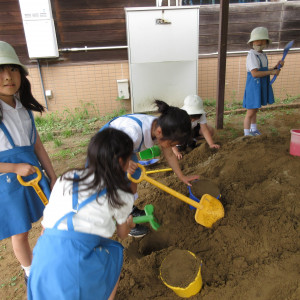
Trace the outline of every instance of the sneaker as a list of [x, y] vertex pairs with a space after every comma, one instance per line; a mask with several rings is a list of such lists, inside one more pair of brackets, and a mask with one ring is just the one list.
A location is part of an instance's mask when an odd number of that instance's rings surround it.
[[250, 131], [250, 135], [254, 136], [261, 135], [260, 131], [258, 130], [254, 130], [256, 131]]
[[145, 216], [145, 211], [143, 210], [138, 209], [136, 206], [133, 206], [133, 208], [130, 214], [131, 215], [134, 217], [143, 216]]
[[136, 224], [135, 228], [132, 229], [128, 235], [134, 237], [138, 238], [141, 237], [145, 236], [149, 231], [149, 228], [145, 226], [138, 224]]

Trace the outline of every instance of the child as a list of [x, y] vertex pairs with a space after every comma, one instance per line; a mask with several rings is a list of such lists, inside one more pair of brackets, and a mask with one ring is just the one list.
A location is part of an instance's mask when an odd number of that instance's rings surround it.
[[[179, 143], [184, 143], [189, 140], [191, 132], [191, 126], [188, 114], [183, 110], [176, 107], [170, 106], [164, 102], [159, 100], [155, 100], [155, 103], [158, 108], [159, 118], [144, 114], [130, 114], [115, 118], [101, 128], [112, 127], [118, 129], [128, 134], [134, 143], [134, 148], [132, 157], [127, 170], [136, 179], [140, 177], [141, 173], [140, 169], [137, 166], [138, 159], [135, 153], [136, 153], [151, 147], [155, 144], [159, 144], [170, 166], [181, 181], [189, 185], [191, 181], [199, 177], [196, 175], [185, 176], [181, 171], [178, 161], [172, 151], [172, 146], [173, 146]], [[144, 236], [148, 231], [147, 227], [138, 224], [129, 234], [136, 237]], [[143, 215], [145, 213], [134, 206], [133, 212], [133, 216]], [[131, 183], [132, 190], [135, 195], [135, 201], [137, 198], [137, 184]]]
[[[23, 176], [25, 182], [37, 177], [34, 166], [45, 170], [50, 180], [50, 188], [54, 185], [56, 178], [51, 162], [43, 146], [35, 127], [32, 111], [44, 112], [44, 108], [36, 100], [32, 95], [30, 83], [26, 77], [28, 74], [26, 67], [21, 64], [13, 48], [6, 42], [0, 41], [0, 196], [0, 202], [1, 206], [0, 215], [1, 224], [0, 239], [11, 237], [13, 249], [16, 257], [20, 263], [25, 272], [25, 282], [29, 276], [32, 254], [28, 241], [28, 232], [31, 228], [31, 224], [39, 220], [42, 215], [44, 209], [44, 205], [33, 188], [22, 186], [17, 179], [17, 175]], [[42, 178], [39, 183], [41, 188], [48, 198], [50, 190], [48, 181], [42, 172]]]
[[199, 138], [204, 137], [210, 148], [214, 148], [218, 149], [220, 146], [214, 143], [212, 136], [214, 135], [214, 129], [207, 124], [206, 114], [203, 107], [203, 102], [201, 98], [197, 95], [188, 95], [184, 100], [184, 105], [181, 109], [186, 111], [189, 114], [192, 125], [192, 140], [187, 144], [174, 146], [172, 149], [177, 158], [180, 159], [182, 158], [182, 154], [180, 151], [185, 149], [187, 145], [194, 148], [196, 144], [196, 139]]
[[118, 235], [121, 239], [125, 238], [135, 225], [131, 216], [129, 216], [133, 204], [134, 198], [125, 175], [133, 149], [133, 142], [124, 132], [111, 128], [96, 133], [89, 143], [87, 157], [89, 163], [87, 168], [76, 169], [66, 172], [56, 183], [52, 191], [49, 203], [45, 209], [42, 224], [45, 230], [34, 249], [34, 253], [31, 272], [28, 282], [28, 299], [44, 300], [61, 299], [113, 299], [115, 295], [123, 261], [123, 246], [118, 242], [110, 239], [116, 230]]
[[250, 50], [248, 54], [246, 63], [247, 73], [247, 79], [243, 102], [243, 107], [247, 109], [246, 115], [244, 121], [244, 136], [256, 136], [261, 134], [257, 128], [256, 117], [258, 110], [261, 106], [274, 103], [274, 96], [272, 88], [270, 84], [270, 75], [279, 75], [281, 69], [277, 69], [279, 62], [283, 67], [284, 61], [279, 61], [275, 67], [271, 69], [268, 68], [268, 60], [266, 54], [262, 52], [272, 42], [269, 38], [268, 31], [266, 27], [258, 27], [252, 30], [250, 38], [248, 42], [253, 49]]

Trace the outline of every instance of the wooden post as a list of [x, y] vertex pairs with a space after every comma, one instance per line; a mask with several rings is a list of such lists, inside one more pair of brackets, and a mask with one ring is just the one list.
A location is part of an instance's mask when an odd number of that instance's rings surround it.
[[229, 0], [220, 0], [219, 24], [219, 30], [218, 53], [218, 61], [217, 84], [217, 93], [216, 116], [216, 129], [222, 129], [223, 127], [224, 103], [225, 89], [226, 63], [227, 42], [228, 22]]

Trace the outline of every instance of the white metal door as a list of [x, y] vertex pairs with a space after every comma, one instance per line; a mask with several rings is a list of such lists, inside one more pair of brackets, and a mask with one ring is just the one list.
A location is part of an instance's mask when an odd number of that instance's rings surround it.
[[199, 7], [194, 7], [180, 8], [176, 7], [162, 8], [152, 7], [154, 8], [126, 8], [127, 33], [130, 77], [131, 98], [132, 112], [145, 112], [155, 110], [153, 103], [156, 98], [164, 101], [171, 105], [181, 107], [186, 96], [190, 94], [197, 94], [198, 84], [198, 52], [199, 30]]

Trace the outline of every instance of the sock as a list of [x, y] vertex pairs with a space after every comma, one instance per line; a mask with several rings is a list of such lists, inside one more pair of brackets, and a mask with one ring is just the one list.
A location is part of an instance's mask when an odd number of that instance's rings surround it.
[[246, 136], [250, 135], [250, 129], [244, 129], [244, 136]]
[[138, 197], [138, 193], [135, 193], [134, 196], [134, 201], [136, 201]]
[[31, 265], [30, 265], [26, 267], [25, 267], [21, 265], [21, 266], [25, 272], [26, 276], [29, 277]]
[[257, 129], [257, 124], [251, 124], [250, 130], [252, 131], [256, 131]]

